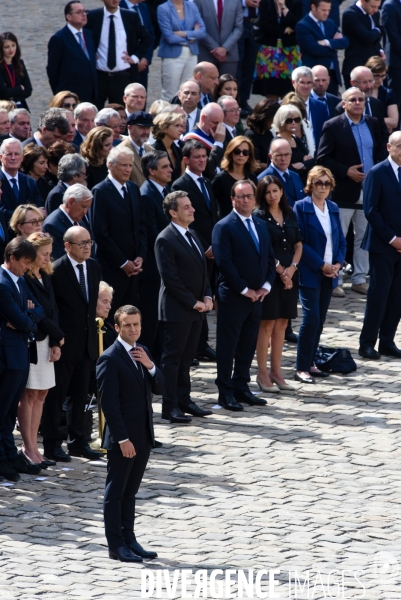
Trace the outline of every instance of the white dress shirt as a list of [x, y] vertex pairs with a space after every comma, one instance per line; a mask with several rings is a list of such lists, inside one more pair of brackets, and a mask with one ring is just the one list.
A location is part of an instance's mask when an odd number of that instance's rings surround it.
[[[246, 217], [238, 213], [234, 207], [234, 212], [236, 213], [243, 223], [249, 234], [249, 232], [248, 224], [245, 219], [250, 218], [251, 222], [251, 227], [253, 232], [255, 236], [259, 243], [259, 238], [256, 227], [253, 220], [252, 215], [249, 217]], [[270, 292], [271, 288], [271, 284], [270, 283], [266, 281], [262, 286], [262, 288], [267, 290]], [[246, 294], [249, 288], [247, 286], [241, 293], [242, 295]]]
[[82, 29], [79, 30], [74, 27], [69, 23], [67, 23], [67, 26], [73, 35], [80, 47], [81, 45], [79, 39], [78, 33], [81, 33], [85, 43], [84, 33], [83, 35]]
[[[396, 165], [398, 164], [394, 162], [390, 156], [388, 156], [388, 159], [391, 166], [394, 172], [397, 181], [400, 181], [398, 168], [399, 170], [399, 165]], [[393, 244], [392, 243], [396, 238], [398, 236], [393, 236], [393, 237], [389, 242], [389, 244]]]
[[19, 293], [20, 293], [19, 281], [19, 277], [17, 276], [8, 269], [6, 268], [4, 264], [0, 266], [8, 273], [8, 274], [12, 280], [16, 287]]
[[313, 202], [314, 211], [319, 221], [326, 236], [327, 240], [323, 259], [325, 263], [332, 264], [333, 258], [332, 233], [330, 215], [326, 202], [325, 201], [323, 213]]
[[191, 172], [187, 167], [185, 171], [193, 180], [196, 184], [202, 194], [203, 194], [201, 186], [199, 180], [200, 177], [203, 177], [203, 175], [197, 175]]
[[14, 176], [10, 175], [9, 173], [5, 171], [4, 167], [2, 167], [2, 171], [6, 177], [12, 188], [12, 183], [10, 183], [11, 178], [12, 179], [15, 179], [18, 189], [20, 188], [19, 184], [18, 173]]
[[88, 281], [87, 268], [86, 261], [82, 262], [84, 263], [79, 263], [68, 254], [67, 255], [72, 265], [78, 281], [79, 284], [80, 282], [80, 272], [77, 267], [78, 263], [83, 265], [83, 270], [85, 282], [86, 294], [88, 300], [89, 298]]
[[[187, 227], [187, 229], [181, 226], [174, 222], [171, 222], [174, 226], [184, 238], [188, 245], [192, 247], [191, 243], [189, 239], [186, 235], [187, 231], [189, 231], [192, 235], [192, 233]], [[193, 241], [201, 256], [203, 257], [203, 250], [200, 249], [193, 235], [192, 237]]]
[[149, 179], [152, 183], [157, 189], [160, 193], [162, 195], [165, 188], [150, 177], [149, 178]]
[[[116, 65], [112, 71], [113, 72], [123, 71], [130, 68], [130, 64], [123, 61], [122, 57], [124, 52], [127, 52], [127, 35], [123, 23], [120, 8], [115, 13], [111, 13], [104, 8], [104, 15], [99, 45], [97, 51], [97, 69], [102, 71], [111, 72], [107, 64], [108, 58], [108, 48], [110, 24], [110, 17], [113, 16], [115, 30], [116, 46]], [[139, 58], [135, 55], [131, 56], [135, 63], [139, 62]]]
[[37, 145], [41, 146], [39, 147], [44, 147], [43, 143], [40, 140], [38, 136], [38, 132], [35, 132], [33, 135], [33, 136], [36, 141]]

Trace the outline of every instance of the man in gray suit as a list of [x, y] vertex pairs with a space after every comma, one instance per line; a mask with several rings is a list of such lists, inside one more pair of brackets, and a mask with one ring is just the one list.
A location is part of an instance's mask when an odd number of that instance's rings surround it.
[[238, 42], [243, 32], [243, 9], [241, 0], [193, 0], [199, 10], [206, 27], [207, 36], [199, 41], [199, 61], [206, 61], [214, 63], [218, 68], [220, 75], [227, 73], [236, 76], [239, 58], [238, 47]]

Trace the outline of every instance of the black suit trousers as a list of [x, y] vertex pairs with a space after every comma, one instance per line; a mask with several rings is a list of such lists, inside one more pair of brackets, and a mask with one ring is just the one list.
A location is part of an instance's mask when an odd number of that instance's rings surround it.
[[399, 109], [401, 106], [401, 68], [395, 68], [390, 66], [388, 69], [388, 79], [389, 83], [388, 87], [393, 90], [397, 98], [397, 102]]
[[162, 352], [162, 345], [161, 324], [158, 320], [158, 304], [160, 285], [160, 280], [145, 280], [139, 279], [139, 306], [142, 316], [142, 326], [141, 330], [140, 343], [147, 347], [157, 365], [160, 365], [160, 360]]
[[178, 407], [185, 408], [191, 400], [190, 397], [191, 388], [190, 375], [190, 368], [196, 353], [201, 332], [203, 320], [204, 319], [190, 322], [163, 322], [163, 351], [161, 361], [161, 370], [165, 378], [166, 387], [163, 396], [163, 410], [169, 410], [174, 407]]
[[104, 106], [107, 99], [109, 104], [110, 103], [124, 104], [123, 99], [124, 91], [125, 87], [131, 83], [130, 69], [126, 69], [126, 70], [118, 72], [110, 76], [107, 72], [97, 70], [98, 78], [98, 96], [96, 104], [100, 111]]
[[14, 440], [13, 433], [16, 423], [18, 407], [19, 402], [24, 392], [29, 373], [29, 369], [19, 370], [3, 369], [0, 363], [0, 461], [12, 460], [17, 457], [17, 450]]
[[136, 455], [132, 458], [124, 458], [120, 450], [109, 450], [107, 454], [108, 459], [107, 472], [103, 507], [104, 513], [105, 533], [109, 548], [113, 551], [134, 539], [135, 502], [135, 498], [141, 483], [149, 457], [152, 443], [149, 436], [139, 447], [135, 447]]
[[368, 290], [364, 321], [360, 337], [360, 346], [374, 346], [379, 335], [379, 343], [384, 346], [388, 346], [394, 343], [394, 339], [401, 316], [401, 254], [395, 252], [390, 255], [369, 252], [370, 272], [370, 284]]
[[250, 369], [255, 351], [262, 311], [262, 302], [253, 302], [247, 298], [243, 298], [236, 306], [219, 300], [217, 320], [216, 341], [217, 367], [217, 375], [216, 384], [221, 395], [231, 395], [235, 392], [249, 391], [248, 383], [250, 379]]

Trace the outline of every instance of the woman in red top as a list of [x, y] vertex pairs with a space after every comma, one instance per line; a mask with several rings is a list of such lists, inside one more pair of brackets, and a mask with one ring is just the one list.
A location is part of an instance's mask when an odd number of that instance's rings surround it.
[[15, 102], [18, 108], [24, 108], [29, 110], [25, 99], [32, 95], [32, 87], [25, 65], [21, 58], [21, 51], [16, 36], [10, 32], [4, 32], [0, 37], [0, 100], [11, 100]]

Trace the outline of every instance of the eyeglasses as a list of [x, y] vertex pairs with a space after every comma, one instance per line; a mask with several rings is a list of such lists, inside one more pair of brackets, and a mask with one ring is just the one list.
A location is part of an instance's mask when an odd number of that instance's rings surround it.
[[303, 120], [299, 117], [295, 117], [297, 118], [289, 118], [285, 119], [285, 124], [288, 125], [294, 123], [298, 124], [302, 122], [300, 121]]
[[86, 172], [79, 172], [80, 176], [81, 175], [86, 179], [88, 179], [88, 176]]
[[68, 243], [73, 244], [79, 246], [81, 249], [87, 246], [93, 246], [94, 242], [94, 240], [89, 239], [91, 240], [86, 240], [81, 242], [75, 243], [77, 242], [70, 242]]
[[248, 195], [234, 196], [234, 198], [238, 200], [242, 200], [246, 199], [250, 200], [255, 198], [255, 195], [253, 194], [246, 194]]
[[290, 158], [292, 155], [292, 153], [284, 153], [282, 154], [274, 153], [271, 155], [275, 158]]
[[356, 98], [355, 97], [347, 99], [348, 102], [353, 103], [365, 103], [365, 99], [363, 98]]
[[73, 15], [74, 14], [79, 15], [88, 14], [89, 11], [87, 10], [80, 10], [76, 11], [68, 13], [69, 14]]
[[63, 108], [72, 109], [72, 110], [76, 108], [77, 104], [78, 103], [74, 103], [64, 102], [63, 104]]
[[41, 225], [44, 221], [44, 218], [40, 218], [42, 219], [36, 219], [29, 221], [23, 222], [22, 225], [29, 224], [35, 226]]
[[385, 74], [374, 74], [374, 79], [376, 79], [374, 80], [379, 79], [377, 80], [386, 78], [387, 74], [388, 73], [383, 73]]
[[332, 185], [330, 181], [325, 181], [317, 180], [312, 184], [316, 187], [323, 189], [323, 188], [327, 189], [331, 189], [332, 187]]
[[250, 155], [250, 151], [246, 149], [241, 149], [237, 148], [233, 150], [233, 154], [238, 156], [242, 154], [243, 155], [246, 157]]
[[240, 112], [240, 108], [235, 108], [227, 110], [226, 109], [225, 113], [238, 113]]

